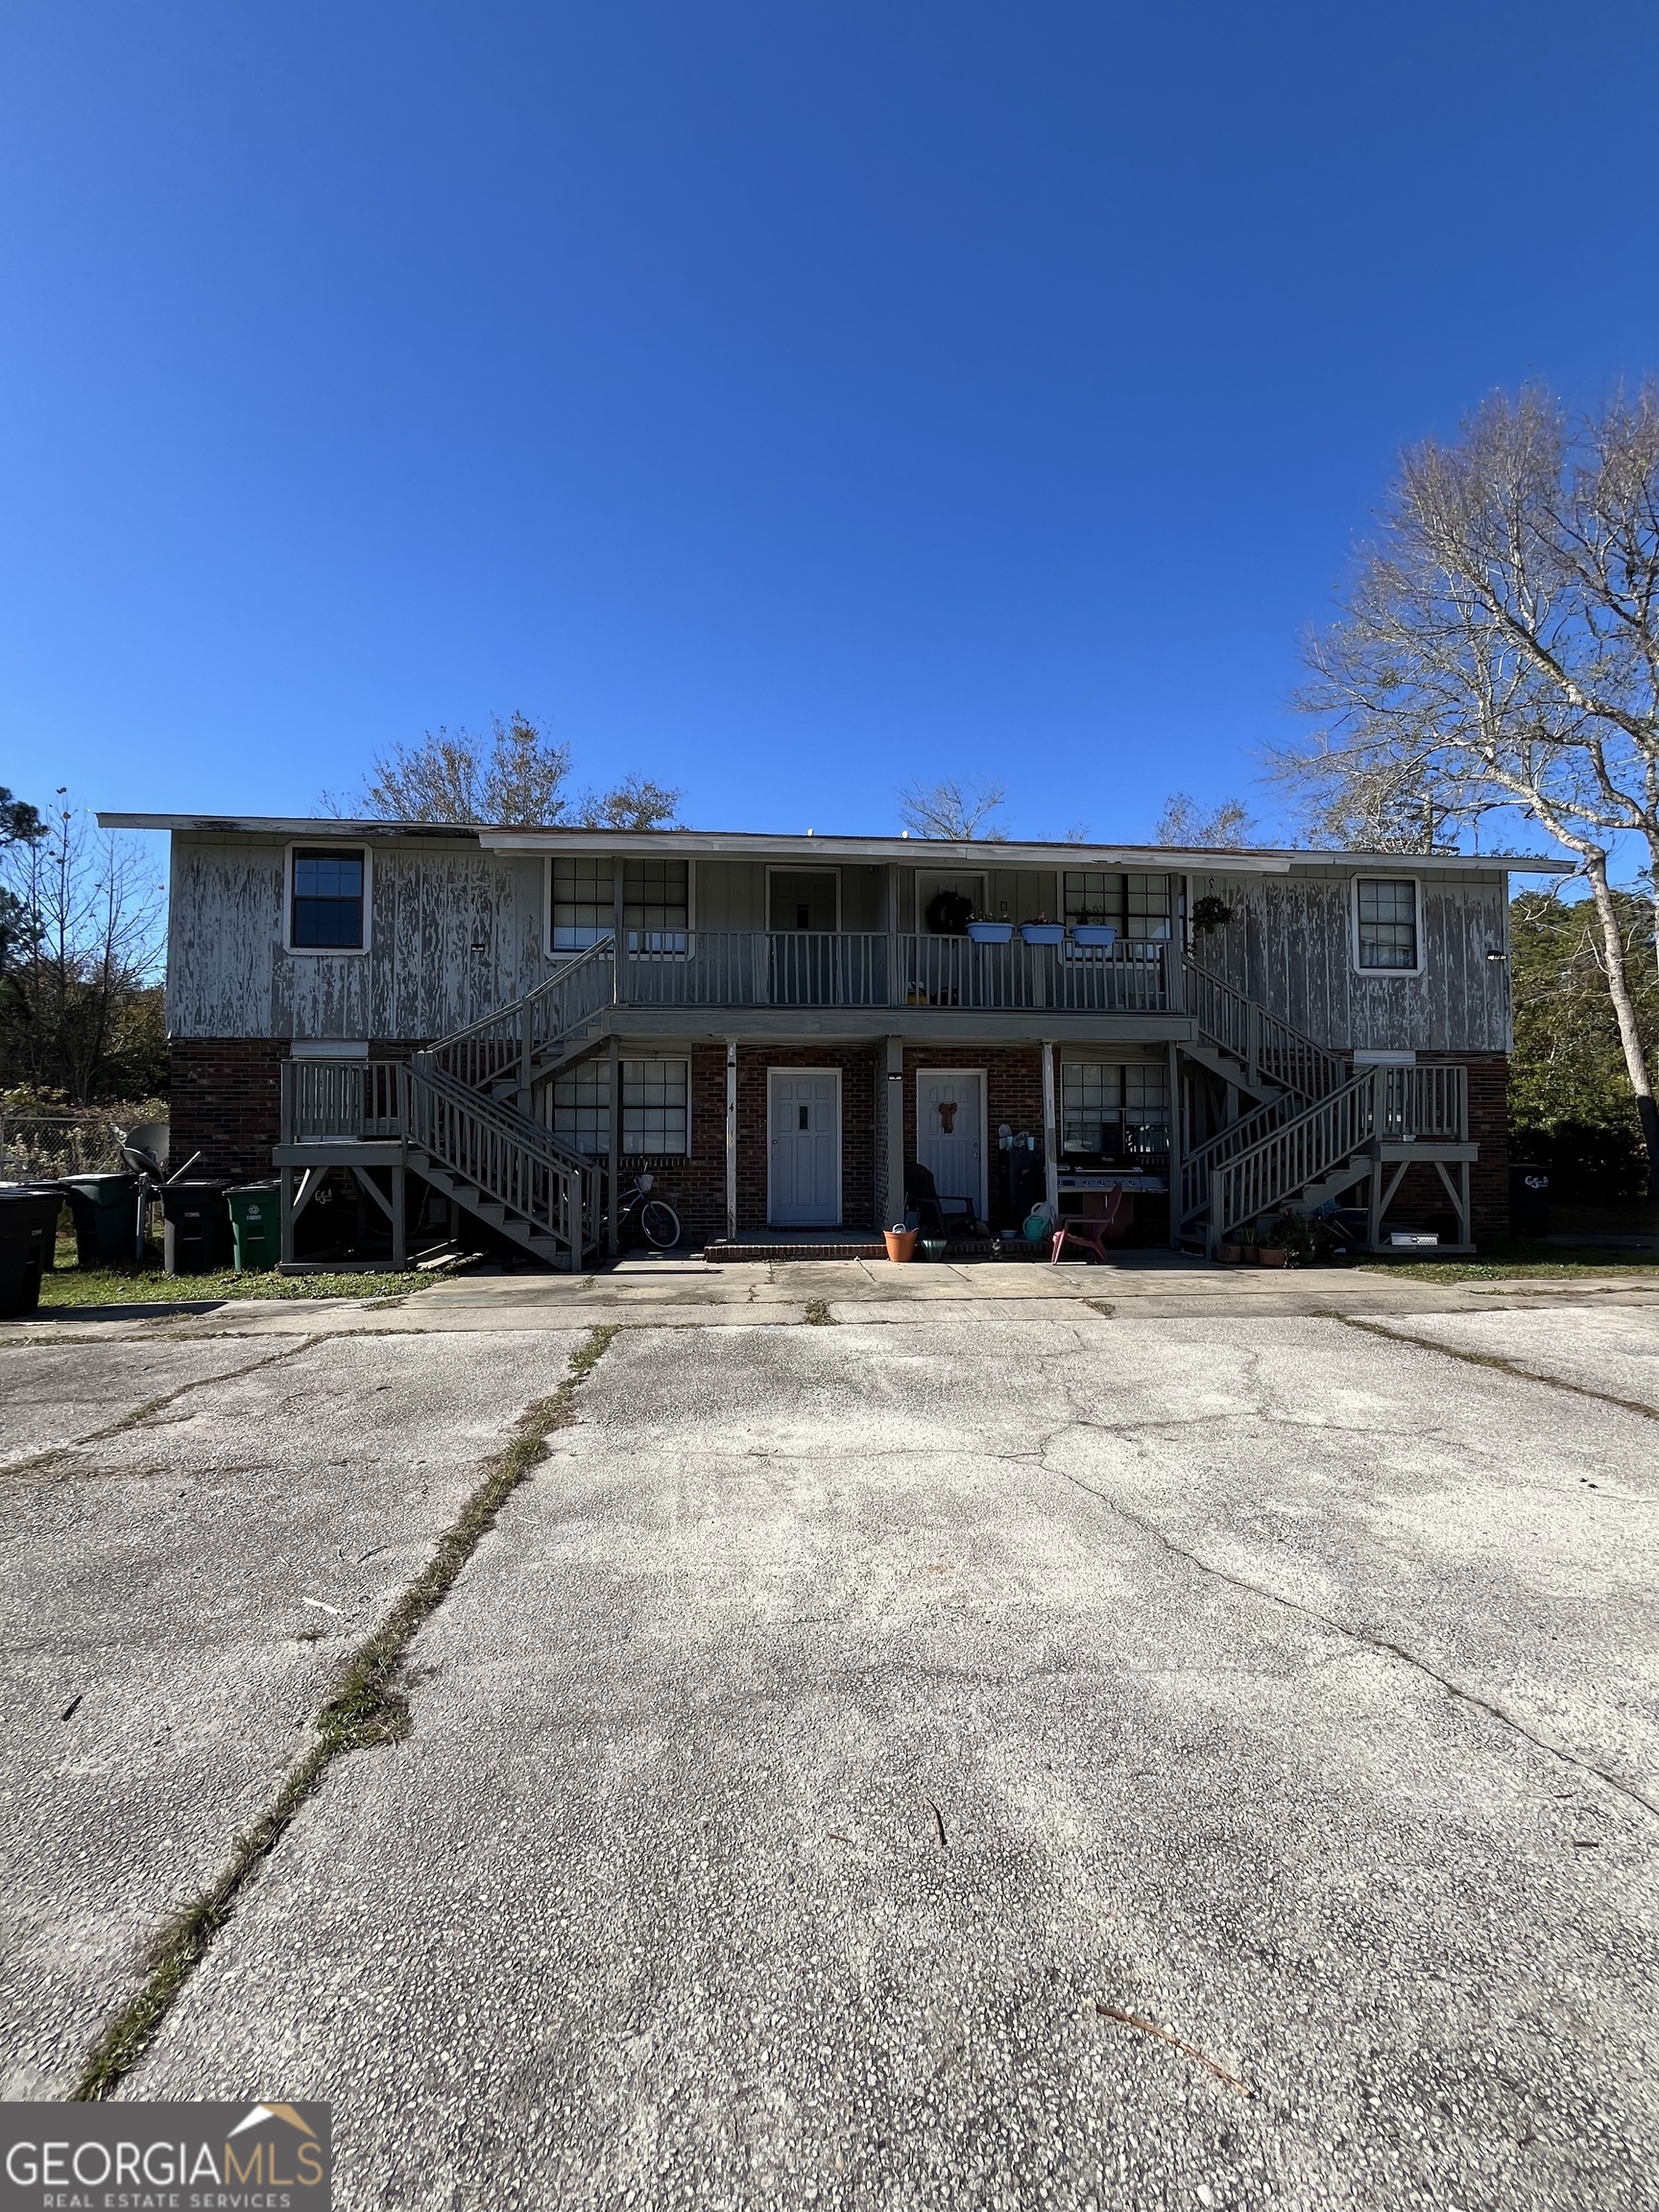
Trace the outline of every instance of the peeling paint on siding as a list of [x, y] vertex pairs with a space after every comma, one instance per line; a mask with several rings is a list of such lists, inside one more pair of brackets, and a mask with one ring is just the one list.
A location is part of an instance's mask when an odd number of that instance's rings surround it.
[[[1502, 874], [1474, 871], [1422, 878], [1423, 969], [1415, 975], [1364, 974], [1354, 966], [1353, 886], [1355, 874], [1382, 872], [1343, 870], [1297, 871], [1283, 878], [1193, 874], [1191, 897], [1219, 896], [1235, 910], [1232, 925], [1208, 940], [1205, 957], [1230, 981], [1332, 1048], [1503, 1052], [1510, 1048], [1509, 975], [1506, 962], [1487, 960], [1487, 950], [1505, 946], [1506, 884]], [[1398, 874], [1410, 876], [1409, 860], [1403, 858]]]
[[[283, 950], [284, 845], [180, 833], [174, 843], [168, 992], [169, 1030], [179, 1038], [406, 1039], [441, 1036], [515, 999], [552, 971], [544, 946], [545, 861], [537, 854], [491, 854], [469, 843], [374, 843], [370, 944], [366, 954], [294, 953]], [[1340, 865], [1266, 878], [1194, 873], [1192, 897], [1214, 892], [1235, 908], [1235, 920], [1205, 951], [1226, 977], [1334, 1048], [1500, 1052], [1510, 1048], [1508, 968], [1485, 955], [1505, 944], [1505, 879], [1501, 872], [1473, 870], [1423, 879], [1424, 973], [1414, 976], [1361, 975], [1352, 965], [1352, 870]], [[713, 930], [765, 927], [765, 873], [761, 862], [698, 859], [693, 925]], [[993, 870], [990, 891], [1017, 913], [1058, 909], [1058, 877]], [[855, 881], [848, 926], [878, 926], [884, 873], [849, 870]], [[913, 868], [902, 869], [902, 915], [913, 911]]]

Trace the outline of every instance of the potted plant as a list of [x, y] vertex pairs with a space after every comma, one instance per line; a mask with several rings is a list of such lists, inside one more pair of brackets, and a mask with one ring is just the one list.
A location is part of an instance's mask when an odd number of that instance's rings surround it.
[[1235, 1265], [1240, 1263], [1243, 1256], [1243, 1247], [1236, 1243], [1222, 1242], [1217, 1249], [1217, 1258], [1221, 1264]]
[[901, 1223], [883, 1232], [888, 1261], [898, 1263], [907, 1262], [913, 1260], [918, 1232]]
[[1022, 921], [1021, 925], [1021, 936], [1027, 945], [1058, 946], [1064, 942], [1066, 931], [1063, 924], [1050, 923], [1045, 913], [1040, 913], [1035, 917]]
[[1227, 927], [1233, 918], [1233, 909], [1224, 900], [1212, 894], [1202, 897], [1194, 903], [1190, 919], [1194, 938]]
[[1312, 1240], [1307, 1218], [1287, 1208], [1272, 1223], [1260, 1249], [1261, 1263], [1265, 1266], [1284, 1267], [1306, 1259], [1312, 1249]]
[[966, 923], [967, 935], [974, 943], [1001, 945], [1011, 942], [1014, 926], [1007, 918], [993, 918], [975, 913]]
[[1109, 950], [1115, 945], [1118, 933], [1116, 926], [1086, 911], [1071, 926], [1072, 941], [1079, 947]]

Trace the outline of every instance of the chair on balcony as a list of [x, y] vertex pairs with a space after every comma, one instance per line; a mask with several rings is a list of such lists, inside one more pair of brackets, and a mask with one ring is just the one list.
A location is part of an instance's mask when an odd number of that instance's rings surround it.
[[904, 1192], [906, 1211], [917, 1214], [922, 1235], [948, 1238], [953, 1222], [959, 1235], [972, 1234], [975, 1216], [972, 1202], [968, 1198], [939, 1194], [932, 1172], [917, 1161], [907, 1161], [904, 1169]]

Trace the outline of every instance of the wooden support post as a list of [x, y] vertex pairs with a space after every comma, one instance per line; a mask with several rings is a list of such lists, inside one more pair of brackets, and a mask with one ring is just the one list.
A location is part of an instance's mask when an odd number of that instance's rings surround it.
[[878, 1106], [885, 1116], [885, 1187], [882, 1196], [881, 1219], [878, 1226], [883, 1229], [904, 1222], [905, 1213], [904, 1170], [905, 1165], [904, 1119], [903, 1040], [890, 1035], [885, 1041], [883, 1090], [886, 1097]]
[[1045, 1154], [1045, 1194], [1053, 1220], [1058, 1222], [1058, 1168], [1059, 1163], [1054, 1043], [1045, 1040], [1042, 1046], [1042, 1067]]
[[607, 1251], [612, 1258], [617, 1257], [619, 1249], [619, 1185], [622, 1122], [621, 1070], [618, 1039], [613, 1033], [608, 1046], [609, 1087], [608, 1130], [608, 1223]]
[[295, 1258], [295, 1169], [291, 1166], [283, 1166], [279, 1171], [279, 1256], [281, 1264], [293, 1264]]
[[392, 1267], [395, 1272], [404, 1271], [407, 1264], [406, 1183], [406, 1168], [400, 1163], [391, 1168], [392, 1199]]
[[1179, 1048], [1172, 1040], [1168, 1045], [1169, 1132], [1168, 1158], [1169, 1215], [1168, 1241], [1171, 1249], [1179, 1247], [1183, 1206], [1182, 1158], [1184, 1135], [1182, 1126]]
[[1382, 1190], [1383, 1168], [1382, 1160], [1379, 1156], [1373, 1162], [1370, 1179], [1368, 1202], [1367, 1248], [1374, 1251], [1380, 1248], [1381, 1224], [1382, 1209]]
[[726, 1234], [728, 1240], [735, 1240], [738, 1229], [737, 1127], [737, 1042], [730, 1038], [726, 1045], [725, 1167]]
[[517, 1097], [517, 1111], [527, 1118], [531, 1116], [532, 1098], [533, 1015], [530, 998], [526, 997], [519, 1009], [518, 1075]]
[[617, 854], [613, 861], [613, 1003], [619, 1005], [627, 1002], [627, 951], [625, 930], [625, 861]]
[[[902, 1003], [902, 979], [900, 969], [900, 897], [898, 865], [890, 862], [885, 868], [884, 905], [884, 923], [887, 969], [885, 997], [882, 1002], [891, 1008]], [[884, 1207], [883, 1212], [888, 1223], [894, 1218], [890, 1207]]]

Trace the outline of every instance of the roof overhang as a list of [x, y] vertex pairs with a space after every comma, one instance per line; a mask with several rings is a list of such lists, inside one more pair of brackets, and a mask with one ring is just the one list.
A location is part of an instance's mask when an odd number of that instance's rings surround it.
[[335, 818], [222, 817], [99, 812], [101, 827], [221, 836], [461, 841], [498, 853], [543, 854], [554, 850], [590, 855], [679, 854], [817, 863], [859, 862], [974, 868], [1094, 866], [1133, 870], [1278, 875], [1311, 866], [1383, 866], [1418, 875], [1467, 873], [1571, 875], [1574, 863], [1550, 855], [1441, 854], [1426, 854], [1325, 849], [1187, 848], [1038, 841], [958, 841], [908, 838], [690, 830], [626, 831], [581, 828], [504, 829]]

